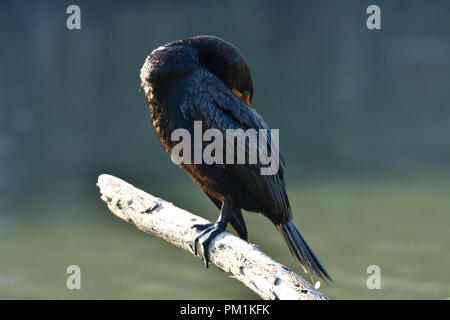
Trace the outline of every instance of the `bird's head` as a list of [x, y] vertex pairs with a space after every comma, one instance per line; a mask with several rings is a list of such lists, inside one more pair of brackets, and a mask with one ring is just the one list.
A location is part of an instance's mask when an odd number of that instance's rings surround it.
[[152, 83], [161, 82], [170, 79], [175, 79], [180, 76], [192, 72], [197, 65], [204, 67], [218, 78], [240, 99], [250, 106], [254, 94], [253, 84], [249, 68], [245, 60], [236, 47], [229, 43], [217, 37], [211, 36], [198, 36], [196, 37], [173, 41], [152, 51], [141, 69], [141, 87], [145, 90], [148, 100], [152, 95]]
[[211, 36], [199, 36], [183, 40], [187, 42], [196, 50], [199, 60], [199, 64], [207, 69], [229, 87], [232, 92], [240, 99], [250, 106], [253, 96], [254, 91], [253, 84], [249, 68], [244, 58], [235, 46], [217, 37]]

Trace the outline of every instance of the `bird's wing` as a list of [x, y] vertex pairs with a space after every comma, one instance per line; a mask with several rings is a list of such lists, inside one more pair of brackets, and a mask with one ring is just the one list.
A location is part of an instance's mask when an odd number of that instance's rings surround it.
[[[225, 140], [226, 134], [226, 129], [241, 129], [245, 131], [249, 129], [263, 129], [267, 130], [269, 142], [271, 138], [270, 130], [264, 121], [255, 110], [249, 107], [232, 93], [220, 80], [207, 70], [199, 67], [188, 79], [185, 94], [180, 107], [184, 118], [189, 121], [202, 121], [204, 128], [212, 128], [219, 129], [223, 134]], [[283, 220], [292, 217], [283, 179], [283, 170], [284, 160], [276, 145], [276, 150], [279, 155], [279, 169], [274, 175], [261, 175], [261, 168], [266, 167], [260, 163], [259, 158], [257, 164], [224, 164], [228, 171], [240, 180], [255, 198], [259, 200], [261, 205], [274, 215], [274, 218]], [[254, 145], [245, 149], [247, 154], [250, 148], [258, 148]], [[224, 141], [224, 146], [228, 143]]]

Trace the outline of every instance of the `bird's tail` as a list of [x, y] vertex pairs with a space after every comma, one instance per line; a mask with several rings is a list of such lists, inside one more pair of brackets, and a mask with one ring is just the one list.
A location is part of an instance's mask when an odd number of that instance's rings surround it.
[[281, 232], [284, 238], [288, 245], [291, 252], [300, 262], [305, 272], [309, 274], [311, 278], [317, 280], [321, 280], [326, 283], [334, 281], [332, 279], [313, 252], [303, 237], [300, 232], [292, 221], [288, 221], [276, 225], [277, 229]]

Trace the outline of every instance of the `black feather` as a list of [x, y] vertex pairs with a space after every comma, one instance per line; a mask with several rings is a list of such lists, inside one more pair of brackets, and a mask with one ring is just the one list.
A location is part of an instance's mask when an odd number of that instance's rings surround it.
[[304, 268], [305, 272], [311, 275], [311, 279], [320, 280], [326, 283], [333, 282], [332, 278], [330, 276], [327, 272], [305, 240], [298, 229], [292, 221], [288, 221], [275, 225], [282, 234], [285, 240], [288, 245], [291, 252], [300, 262]]

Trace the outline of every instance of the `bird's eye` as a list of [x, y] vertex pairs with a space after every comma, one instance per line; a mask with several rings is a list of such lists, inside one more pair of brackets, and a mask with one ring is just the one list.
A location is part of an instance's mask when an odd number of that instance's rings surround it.
[[234, 88], [233, 87], [232, 91], [238, 98], [244, 100], [246, 104], [250, 106], [250, 95], [248, 91], [246, 91], [243, 93], [242, 93], [238, 90]]

